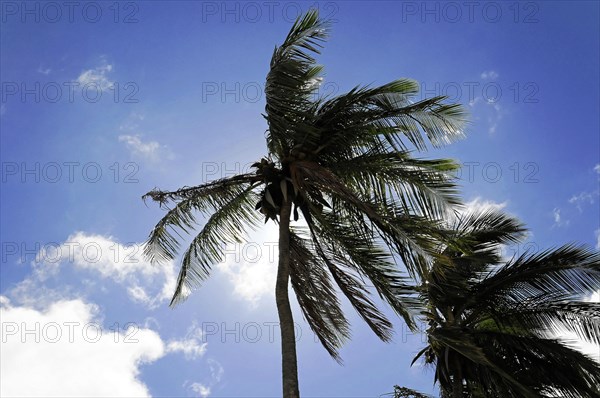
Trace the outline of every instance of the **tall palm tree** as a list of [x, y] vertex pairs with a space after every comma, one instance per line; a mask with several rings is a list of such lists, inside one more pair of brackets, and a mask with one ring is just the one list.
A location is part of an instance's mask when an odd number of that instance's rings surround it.
[[427, 334], [428, 344], [417, 356], [414, 361], [423, 355], [426, 363], [435, 365], [435, 380], [439, 383], [442, 397], [600, 397], [600, 365], [556, 336], [569, 331], [587, 342], [600, 343], [600, 304], [582, 301], [600, 288], [600, 255], [584, 248], [569, 245], [535, 254], [526, 253], [505, 262], [499, 253], [500, 245], [519, 241], [523, 236], [524, 229], [517, 220], [495, 211], [478, 213], [467, 213], [459, 217], [429, 272], [424, 275], [420, 289], [421, 298], [426, 306], [423, 316], [428, 325]]
[[[336, 293], [337, 287], [375, 333], [384, 341], [390, 340], [392, 325], [371, 299], [364, 280], [369, 280], [377, 294], [411, 325], [407, 284], [394, 259], [396, 254], [413, 274], [422, 269], [437, 226], [434, 220], [442, 216], [447, 206], [458, 202], [452, 174], [458, 166], [450, 160], [420, 160], [412, 157], [408, 148], [426, 149], [428, 143], [442, 145], [461, 137], [465, 114], [460, 106], [443, 104], [444, 96], [413, 102], [419, 84], [409, 79], [397, 80], [379, 87], [357, 87], [342, 95], [332, 98], [314, 98], [323, 70], [313, 59], [327, 35], [330, 24], [320, 19], [313, 9], [295, 22], [283, 44], [275, 48], [266, 82], [267, 156], [253, 164], [254, 172], [174, 191], [153, 190], [144, 196], [165, 205], [173, 205], [150, 233], [144, 253], [153, 261], [173, 260], [180, 248], [180, 233], [194, 230], [197, 212], [210, 216], [184, 252], [176, 290], [170, 305], [175, 305], [209, 276], [212, 264], [221, 261], [225, 244], [244, 241], [248, 228], [257, 227], [263, 217], [279, 225], [279, 258], [275, 290], [281, 332], [283, 397], [299, 397], [294, 327], [288, 294], [290, 280], [305, 319], [332, 357], [339, 360], [338, 349], [349, 336], [349, 326]], [[291, 226], [291, 218], [297, 222], [301, 215], [305, 227]]]

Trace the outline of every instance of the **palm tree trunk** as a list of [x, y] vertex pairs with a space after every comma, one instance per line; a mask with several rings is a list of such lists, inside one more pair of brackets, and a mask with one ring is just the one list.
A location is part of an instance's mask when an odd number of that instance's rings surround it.
[[279, 227], [279, 262], [276, 283], [276, 301], [278, 312], [281, 332], [282, 364], [283, 398], [299, 398], [295, 333], [292, 313], [289, 300], [288, 289], [290, 274], [290, 231], [289, 227], [290, 221], [291, 205], [288, 201], [284, 201], [281, 209]]
[[460, 361], [459, 362], [458, 357], [455, 357], [455, 361], [456, 367], [454, 376], [453, 391], [453, 398], [460, 398], [463, 396], [463, 392], [462, 371]]

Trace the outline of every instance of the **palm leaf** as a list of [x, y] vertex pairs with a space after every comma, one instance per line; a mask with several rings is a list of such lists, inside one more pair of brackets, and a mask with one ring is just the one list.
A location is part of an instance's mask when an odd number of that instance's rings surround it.
[[144, 254], [153, 263], [158, 263], [173, 260], [180, 246], [181, 232], [188, 234], [197, 225], [195, 213], [200, 212], [206, 214], [217, 210], [247, 190], [247, 187], [255, 183], [256, 175], [240, 175], [193, 187], [185, 187], [174, 192], [154, 190], [144, 195], [144, 199], [149, 197], [166, 207], [168, 202], [179, 200], [156, 225], [151, 232], [144, 248]]
[[309, 241], [300, 237], [295, 231], [290, 234], [290, 253], [291, 283], [303, 313], [309, 325], [327, 351], [336, 361], [342, 362], [337, 351], [349, 337], [349, 325], [342, 311], [326, 267], [324, 267], [320, 258], [314, 254], [314, 249]]
[[319, 53], [320, 44], [328, 35], [329, 23], [318, 18], [317, 10], [311, 10], [295, 22], [283, 44], [274, 51], [271, 61], [270, 71], [267, 76], [265, 89], [266, 101], [266, 117], [269, 127], [267, 135], [267, 145], [270, 153], [281, 158], [288, 153], [294, 136], [310, 134], [310, 126], [305, 121], [306, 114], [311, 106], [310, 98], [317, 86], [313, 83], [318, 80], [322, 68], [316, 65], [311, 53]]
[[251, 185], [222, 206], [208, 219], [203, 228], [192, 241], [188, 248], [184, 253], [174, 295], [169, 305], [175, 305], [187, 297], [185, 292], [198, 287], [208, 277], [212, 264], [222, 261], [224, 250], [227, 244], [242, 243], [242, 239], [246, 234], [246, 226], [255, 227], [260, 221], [258, 213], [253, 209], [258, 197], [254, 192]]

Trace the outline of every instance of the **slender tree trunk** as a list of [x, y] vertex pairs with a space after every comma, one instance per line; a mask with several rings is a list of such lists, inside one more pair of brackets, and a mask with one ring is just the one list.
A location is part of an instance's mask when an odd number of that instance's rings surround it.
[[[453, 398], [461, 398], [463, 395], [463, 391], [462, 374], [461, 363], [458, 352], [453, 352], [452, 364], [453, 366], [453, 378], [452, 391]], [[447, 320], [450, 324], [458, 326], [455, 317], [454, 309], [448, 306], [446, 316]], [[449, 350], [447, 347], [446, 350]]]
[[297, 368], [296, 346], [294, 325], [292, 313], [289, 300], [288, 289], [290, 274], [290, 231], [289, 226], [290, 222], [291, 204], [285, 200], [280, 213], [279, 232], [279, 261], [276, 284], [276, 301], [278, 312], [281, 332], [282, 364], [283, 398], [299, 398], [299, 390]]

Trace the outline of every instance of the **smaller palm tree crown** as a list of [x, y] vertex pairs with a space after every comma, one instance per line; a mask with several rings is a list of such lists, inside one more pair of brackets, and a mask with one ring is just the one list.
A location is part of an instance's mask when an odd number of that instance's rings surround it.
[[499, 252], [500, 245], [515, 243], [523, 238], [524, 227], [516, 220], [496, 211], [464, 214], [458, 218], [442, 246], [432, 268], [426, 274], [418, 291], [427, 308], [422, 313], [427, 325], [428, 345], [419, 353], [413, 362], [423, 356], [426, 363], [435, 365], [435, 376], [444, 397], [599, 397], [600, 365], [559, 338], [561, 334], [572, 332], [581, 340], [600, 344], [600, 304], [584, 301], [585, 297], [600, 289], [600, 255], [582, 247], [569, 245], [535, 254], [527, 253], [509, 260], [503, 260]]

